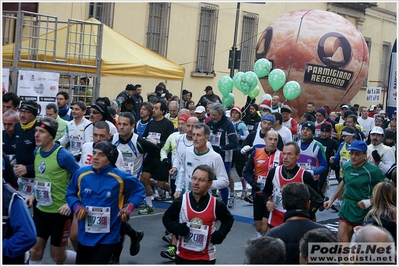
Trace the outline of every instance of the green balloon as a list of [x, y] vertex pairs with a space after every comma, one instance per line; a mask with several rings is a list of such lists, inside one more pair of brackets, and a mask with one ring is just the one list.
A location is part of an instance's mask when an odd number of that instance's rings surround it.
[[268, 81], [274, 92], [277, 92], [284, 84], [286, 80], [286, 76], [284, 72], [280, 69], [275, 69], [270, 72], [268, 77]]
[[234, 102], [234, 95], [231, 93], [230, 92], [227, 96], [223, 96], [222, 101], [223, 106], [226, 108], [233, 104]]
[[252, 99], [254, 99], [259, 95], [260, 91], [259, 86], [256, 86], [255, 89], [254, 89], [250, 92], [249, 92], [248, 96]]
[[269, 94], [265, 94], [261, 97], [260, 102], [261, 103], [264, 101], [262, 100], [269, 99], [267, 100], [272, 100], [272, 96]]
[[299, 83], [295, 81], [289, 81], [284, 85], [283, 92], [284, 97], [285, 95], [286, 100], [292, 100], [299, 96], [301, 89]]
[[259, 80], [257, 75], [253, 72], [251, 71], [247, 71], [241, 79], [240, 84], [241, 90], [244, 94], [245, 95], [249, 94], [252, 90], [254, 90], [257, 85]]
[[235, 87], [239, 90], [241, 91], [240, 82], [244, 74], [243, 72], [237, 72], [233, 77], [233, 83], [234, 87]]
[[220, 78], [218, 82], [218, 88], [222, 95], [224, 96], [228, 96], [228, 94], [232, 91], [233, 85], [233, 80], [228, 76], [224, 76]]
[[264, 58], [261, 58], [256, 61], [254, 65], [254, 71], [256, 74], [258, 78], [264, 77], [264, 76], [268, 75], [270, 71], [272, 66], [271, 65], [270, 61]]

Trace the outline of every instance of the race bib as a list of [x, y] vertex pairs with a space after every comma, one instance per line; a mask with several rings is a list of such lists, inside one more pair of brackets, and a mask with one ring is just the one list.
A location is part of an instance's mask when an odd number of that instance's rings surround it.
[[80, 136], [73, 136], [71, 141], [70, 142], [70, 150], [76, 151], [80, 151], [80, 150], [82, 146], [82, 142], [81, 138], [78, 137]]
[[273, 195], [272, 199], [275, 204], [276, 207], [282, 205], [281, 203], [282, 201], [282, 190], [279, 188], [274, 188], [273, 191]]
[[18, 185], [19, 191], [23, 198], [27, 198], [28, 197], [32, 194], [35, 183], [35, 179], [33, 178], [27, 178], [19, 177], [17, 181]]
[[220, 146], [221, 133], [219, 132], [215, 134], [213, 133], [211, 133], [210, 138], [210, 140], [209, 140], [212, 146]]
[[190, 233], [183, 238], [182, 247], [188, 250], [197, 251], [197, 252], [204, 251], [206, 247], [208, 236], [208, 232], [209, 226], [205, 225], [194, 224], [190, 222], [187, 222], [187, 225], [190, 229]]
[[299, 166], [300, 167], [304, 168], [306, 170], [311, 170], [312, 168], [310, 163], [297, 163]]
[[257, 181], [257, 184], [260, 189], [260, 191], [263, 191], [264, 187], [265, 187], [266, 179], [268, 177], [264, 176], [260, 176], [259, 174]]
[[110, 207], [99, 207], [87, 206], [88, 212], [85, 218], [85, 231], [91, 233], [109, 233], [110, 231]]
[[150, 131], [147, 137], [148, 138], [150, 138], [154, 139], [157, 143], [158, 144], [160, 143], [161, 135], [161, 133], [151, 132]]
[[35, 185], [35, 195], [36, 199], [38, 202], [38, 206], [50, 206], [54, 203], [53, 202], [51, 194], [51, 182], [37, 182], [36, 180]]
[[340, 163], [341, 169], [343, 165], [348, 161], [350, 160], [345, 158], [340, 158]]

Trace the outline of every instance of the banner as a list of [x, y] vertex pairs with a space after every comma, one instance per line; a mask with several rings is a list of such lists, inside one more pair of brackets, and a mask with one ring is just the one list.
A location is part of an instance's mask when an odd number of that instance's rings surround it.
[[56, 103], [56, 96], [58, 92], [59, 78], [59, 73], [47, 72], [30, 71], [20, 70], [18, 74], [18, 79], [17, 94], [22, 101], [33, 100], [37, 102], [41, 107], [41, 112], [37, 115], [45, 116], [46, 112], [45, 111], [47, 104], [52, 103]]
[[3, 92], [8, 92], [9, 86], [9, 76], [10, 70], [7, 68], [3, 68], [2, 71], [2, 92], [5, 93]]
[[386, 111], [388, 114], [389, 118], [392, 118], [392, 113], [396, 110], [397, 106], [397, 60], [396, 45], [397, 41], [396, 39], [392, 49], [392, 50], [390, 62], [387, 88], [386, 105]]

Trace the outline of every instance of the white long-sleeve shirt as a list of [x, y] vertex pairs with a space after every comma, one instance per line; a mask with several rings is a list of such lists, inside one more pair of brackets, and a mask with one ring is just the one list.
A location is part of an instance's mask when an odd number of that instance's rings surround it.
[[377, 165], [382, 171], [385, 174], [395, 162], [395, 156], [391, 148], [391, 147], [385, 145], [381, 143], [380, 145], [375, 146], [372, 144], [368, 145], [367, 156], [367, 160], [372, 163], [375, 164], [375, 162], [372, 156], [372, 152], [376, 149], [381, 157], [381, 162]]
[[178, 177], [176, 181], [176, 192], [181, 192], [183, 188], [187, 191], [191, 191], [191, 177], [194, 170], [198, 165], [204, 164], [212, 167], [216, 174], [216, 178], [213, 182], [211, 189], [221, 189], [227, 187], [229, 184], [227, 173], [225, 168], [224, 163], [220, 155], [214, 151], [210, 149], [204, 154], [197, 154], [192, 146], [185, 149], [182, 155], [182, 159], [180, 167], [178, 171]]
[[91, 123], [90, 121], [83, 117], [81, 121], [77, 125], [75, 119], [72, 120], [67, 123], [67, 133], [65, 134], [58, 140], [62, 146], [65, 146], [70, 141], [70, 145], [68, 149], [74, 156], [78, 155], [84, 142], [84, 131], [85, 127]]

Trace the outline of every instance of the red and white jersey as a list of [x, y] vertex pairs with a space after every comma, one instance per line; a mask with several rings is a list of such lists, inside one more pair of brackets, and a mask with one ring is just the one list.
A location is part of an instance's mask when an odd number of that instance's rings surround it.
[[191, 206], [189, 198], [189, 193], [185, 193], [182, 197], [182, 204], [179, 217], [179, 223], [187, 222], [188, 226], [190, 227], [190, 231], [189, 235], [184, 237], [180, 236], [177, 242], [177, 255], [182, 258], [188, 260], [199, 260], [210, 261], [216, 259], [216, 249], [214, 245], [210, 243], [211, 235], [215, 230], [216, 226], [216, 198], [211, 195], [207, 207], [202, 211], [195, 211]]
[[298, 182], [303, 183], [303, 175], [306, 170], [300, 167], [295, 176], [290, 179], [283, 178], [282, 172], [283, 166], [276, 166], [275, 172], [272, 183], [273, 184], [272, 199], [273, 203], [275, 203], [275, 208], [270, 214], [268, 219], [268, 223], [274, 227], [280, 225], [284, 222], [284, 214], [286, 211], [282, 205], [282, 187], [286, 184], [294, 182]]

